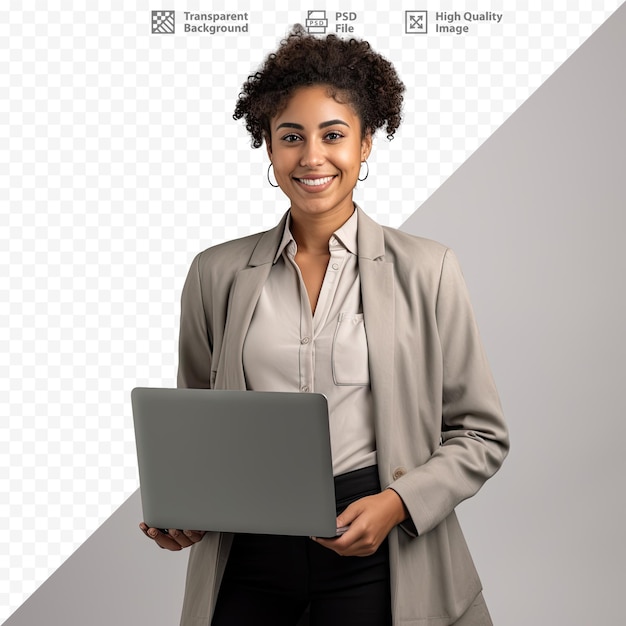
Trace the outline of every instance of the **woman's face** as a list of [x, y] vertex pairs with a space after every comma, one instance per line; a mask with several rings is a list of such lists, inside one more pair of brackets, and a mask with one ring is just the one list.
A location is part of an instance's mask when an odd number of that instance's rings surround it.
[[284, 110], [271, 120], [271, 134], [268, 153], [273, 164], [275, 177], [283, 192], [290, 198], [292, 216], [296, 219], [301, 216], [349, 217], [353, 211], [352, 193], [359, 174], [361, 162], [367, 159], [371, 149], [371, 135], [362, 136], [360, 119], [350, 105], [340, 103], [328, 95], [327, 86], [318, 85], [296, 89]]

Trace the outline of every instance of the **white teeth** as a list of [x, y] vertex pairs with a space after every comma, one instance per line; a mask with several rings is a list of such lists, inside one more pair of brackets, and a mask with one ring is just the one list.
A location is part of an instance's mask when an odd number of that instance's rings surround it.
[[302, 183], [309, 186], [317, 186], [322, 185], [332, 180], [333, 176], [328, 177], [313, 179], [309, 179], [301, 178], [297, 180]]

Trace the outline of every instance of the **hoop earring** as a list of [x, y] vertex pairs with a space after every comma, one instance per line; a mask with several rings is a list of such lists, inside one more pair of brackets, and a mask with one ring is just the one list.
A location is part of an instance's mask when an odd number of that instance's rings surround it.
[[358, 180], [362, 182], [367, 179], [367, 178], [369, 174], [369, 165], [367, 162], [367, 160], [366, 160], [361, 163], [362, 166], [363, 162], [367, 167], [367, 170], [365, 175], [362, 179], [360, 176], [360, 171], [359, 174]]
[[270, 175], [270, 171], [274, 163], [270, 162], [267, 172], [267, 178], [270, 185], [275, 188], [279, 187], [279, 185], [278, 184], [274, 184], [271, 182]]

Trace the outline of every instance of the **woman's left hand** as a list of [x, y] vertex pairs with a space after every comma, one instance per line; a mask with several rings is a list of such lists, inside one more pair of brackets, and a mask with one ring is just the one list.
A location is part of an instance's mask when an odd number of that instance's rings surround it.
[[337, 518], [337, 527], [350, 526], [344, 534], [336, 538], [311, 538], [322, 546], [333, 550], [342, 556], [368, 556], [374, 554], [391, 530], [398, 524], [407, 519], [408, 513], [402, 500], [398, 494], [391, 489], [386, 489], [378, 494], [364, 497], [350, 504]]

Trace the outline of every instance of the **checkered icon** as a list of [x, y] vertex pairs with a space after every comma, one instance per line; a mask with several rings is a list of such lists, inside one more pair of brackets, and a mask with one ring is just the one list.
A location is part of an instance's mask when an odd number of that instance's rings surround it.
[[175, 31], [175, 11], [152, 11], [152, 34], [173, 34]]

